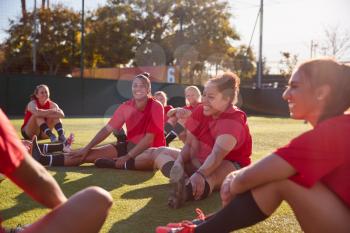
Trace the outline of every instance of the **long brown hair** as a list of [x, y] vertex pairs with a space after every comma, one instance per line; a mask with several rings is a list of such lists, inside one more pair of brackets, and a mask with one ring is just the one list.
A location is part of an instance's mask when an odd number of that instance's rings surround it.
[[324, 101], [326, 101], [324, 109], [318, 121], [319, 122], [335, 116], [342, 115], [350, 106], [350, 66], [338, 62], [331, 58], [319, 58], [304, 62], [297, 68], [301, 73], [308, 81], [313, 88], [319, 87], [323, 85], [328, 85], [330, 88], [330, 92]]

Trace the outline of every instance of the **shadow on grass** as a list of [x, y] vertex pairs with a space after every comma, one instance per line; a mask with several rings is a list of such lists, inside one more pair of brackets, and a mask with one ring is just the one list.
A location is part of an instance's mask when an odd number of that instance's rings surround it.
[[[151, 198], [149, 202], [141, 209], [126, 219], [116, 222], [109, 231], [109, 233], [123, 233], [128, 232], [147, 233], [154, 232], [156, 227], [161, 225], [165, 225], [170, 222], [178, 222], [185, 219], [192, 219], [196, 217], [195, 212], [195, 208], [200, 208], [206, 212], [204, 213], [210, 213], [220, 209], [220, 202], [218, 193], [215, 193], [208, 198], [204, 200], [192, 202], [187, 202], [181, 209], [172, 209], [167, 206], [167, 201], [171, 186], [168, 184], [163, 184], [159, 185], [150, 186], [125, 193], [122, 196], [123, 199], [138, 199]], [[118, 205], [118, 200], [115, 200], [115, 205]], [[131, 229], [133, 225], [134, 229]]]
[[[67, 197], [68, 197], [81, 190], [90, 186], [99, 186], [109, 191], [111, 191], [120, 187], [125, 184], [132, 185], [142, 183], [150, 179], [154, 176], [154, 172], [128, 171], [109, 169], [99, 169], [93, 166], [82, 166], [78, 167], [62, 167], [48, 168], [48, 170], [55, 173], [53, 176]], [[4, 220], [12, 218], [25, 212], [37, 209], [47, 209], [33, 200], [23, 192], [15, 198], [17, 202], [15, 206], [1, 211], [1, 214]]]

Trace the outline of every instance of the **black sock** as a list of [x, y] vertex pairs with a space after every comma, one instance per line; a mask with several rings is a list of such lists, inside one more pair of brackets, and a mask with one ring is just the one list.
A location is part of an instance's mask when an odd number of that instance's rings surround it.
[[174, 162], [175, 161], [169, 161], [163, 165], [161, 169], [161, 173], [166, 177], [170, 178], [170, 173], [172, 166], [173, 168]]
[[62, 145], [64, 144], [38, 144], [38, 145], [40, 149], [44, 154], [48, 153], [57, 152], [63, 151], [64, 146]]
[[268, 216], [260, 210], [252, 195], [251, 190], [246, 192], [238, 195], [226, 206], [197, 227], [194, 232], [197, 233], [212, 233], [210, 232], [227, 233], [239, 229], [246, 227], [251, 226], [261, 221], [265, 220]]
[[44, 123], [40, 125], [40, 127], [41, 131], [45, 133], [48, 137], [50, 137], [54, 136], [52, 132], [46, 123]]
[[168, 146], [170, 143], [171, 142], [178, 136], [172, 131], [166, 136], [166, 145]]
[[125, 170], [135, 170], [135, 159], [132, 158], [130, 159], [127, 161], [126, 161], [124, 166]]
[[201, 200], [207, 198], [210, 193], [210, 187], [208, 182], [206, 180], [205, 182], [205, 187], [203, 193], [200, 198]]
[[167, 121], [164, 126], [164, 134], [167, 135], [173, 130], [173, 126], [169, 123]]
[[52, 155], [47, 155], [49, 156], [41, 156], [37, 159], [36, 159], [40, 164], [44, 166], [48, 166], [50, 163], [51, 158], [49, 157]]
[[54, 126], [58, 134], [58, 136], [64, 135], [64, 132], [63, 127], [61, 122], [58, 123]]
[[[193, 201], [194, 199], [192, 187], [191, 183], [189, 183], [185, 186], [186, 192], [186, 201]], [[206, 180], [205, 182], [205, 187], [203, 193], [200, 198], [200, 200], [205, 199], [210, 193], [210, 187], [208, 182]]]
[[64, 155], [62, 154], [58, 154], [60, 155], [52, 155], [51, 154], [52, 158], [51, 164], [48, 165], [53, 166], [64, 166]]
[[178, 135], [184, 131], [185, 129], [181, 124], [177, 123], [176, 124], [174, 128], [174, 132]]

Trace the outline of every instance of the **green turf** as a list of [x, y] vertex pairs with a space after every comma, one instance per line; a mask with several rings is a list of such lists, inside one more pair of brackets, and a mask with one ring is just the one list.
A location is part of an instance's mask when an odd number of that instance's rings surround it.
[[[170, 188], [167, 179], [162, 176], [160, 172], [121, 171], [106, 169], [95, 169], [91, 164], [74, 168], [49, 168], [50, 172], [61, 186], [64, 192], [68, 196], [83, 188], [93, 185], [98, 185], [108, 190], [113, 197], [114, 203], [107, 220], [103, 227], [101, 232], [125, 233], [153, 233], [156, 226], [185, 219], [192, 219], [194, 215], [194, 208], [199, 207], [206, 213], [212, 212], [220, 208], [220, 200], [217, 192], [206, 200], [188, 203], [183, 208], [175, 210], [167, 208], [167, 198]], [[276, 148], [285, 144], [292, 138], [311, 128], [302, 122], [281, 118], [257, 117], [248, 117], [253, 140], [253, 157], [254, 161], [270, 153]], [[7, 227], [12, 227], [18, 224], [27, 224], [33, 222], [49, 211], [33, 201], [7, 179], [0, 184], [0, 194], [1, 200], [0, 205], [1, 215], [4, 220], [3, 225]], [[266, 221], [239, 232], [301, 232], [300, 228], [287, 204], [282, 204], [278, 211]], [[108, 119], [98, 118], [64, 119], [64, 125], [67, 132], [74, 132], [76, 137], [74, 148], [78, 148], [86, 144], [105, 123]], [[18, 131], [22, 120], [11, 120]], [[171, 145], [180, 147], [181, 143], [176, 141]], [[112, 141], [114, 137], [109, 137], [107, 141]], [[93, 202], [90, 208], [93, 212]], [[79, 221], [79, 219], [72, 219], [72, 221]]]

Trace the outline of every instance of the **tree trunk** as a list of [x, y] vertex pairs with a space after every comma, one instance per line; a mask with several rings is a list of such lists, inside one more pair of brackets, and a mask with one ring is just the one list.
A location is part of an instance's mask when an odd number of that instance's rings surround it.
[[26, 5], [26, 0], [21, 0], [21, 7], [22, 13], [22, 17], [24, 20], [24, 22], [27, 18]]
[[44, 9], [45, 9], [45, 0], [42, 0], [42, 3], [41, 8]]

